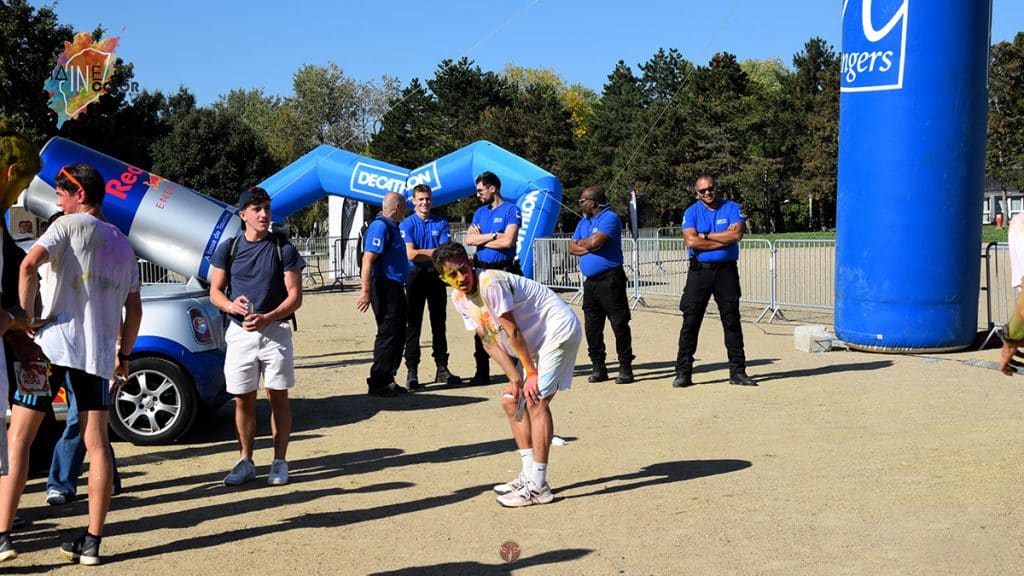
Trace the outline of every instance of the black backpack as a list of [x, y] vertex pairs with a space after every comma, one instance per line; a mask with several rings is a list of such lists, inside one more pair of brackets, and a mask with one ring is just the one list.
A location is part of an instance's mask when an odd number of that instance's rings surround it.
[[[366, 233], [370, 224], [375, 220], [382, 218], [378, 216], [372, 220], [364, 222], [360, 230], [357, 251], [357, 265], [361, 274], [362, 268], [363, 256], [365, 252], [365, 243]], [[392, 237], [391, 227], [386, 221], [385, 223], [386, 235], [384, 245], [385, 249], [390, 245]]]
[[[225, 271], [226, 277], [226, 284], [230, 291], [231, 273], [231, 265], [237, 253], [239, 241], [243, 234], [239, 234], [231, 238], [231, 242], [228, 254]], [[270, 232], [269, 236], [275, 247], [275, 253], [278, 263], [283, 265], [283, 245], [288, 239], [282, 234]], [[293, 326], [293, 329], [297, 331], [297, 321], [294, 312], [284, 319], [290, 320]], [[224, 319], [227, 320], [227, 314]]]

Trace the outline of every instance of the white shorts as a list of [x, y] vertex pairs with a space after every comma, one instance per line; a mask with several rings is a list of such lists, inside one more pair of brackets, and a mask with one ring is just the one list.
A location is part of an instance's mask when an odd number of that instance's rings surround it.
[[227, 347], [224, 371], [227, 392], [234, 395], [246, 394], [257, 390], [261, 372], [264, 380], [264, 388], [272, 390], [286, 390], [295, 386], [292, 335], [290, 323], [286, 321], [271, 323], [261, 331], [247, 331], [235, 322], [230, 321], [225, 336]]
[[539, 398], [545, 398], [553, 395], [560, 390], [567, 390], [571, 388], [576, 359], [582, 336], [581, 332], [577, 330], [565, 341], [548, 345], [542, 348], [538, 354], [538, 378]]

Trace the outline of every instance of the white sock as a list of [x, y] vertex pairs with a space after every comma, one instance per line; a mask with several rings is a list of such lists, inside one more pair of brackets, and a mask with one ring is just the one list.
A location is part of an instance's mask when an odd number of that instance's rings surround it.
[[539, 487], [543, 486], [546, 482], [546, 473], [547, 465], [546, 463], [534, 462], [532, 470], [530, 474], [530, 480], [534, 486]]
[[522, 472], [524, 476], [529, 477], [532, 473], [534, 464], [533, 455], [534, 452], [532, 448], [528, 449], [518, 450], [522, 461]]

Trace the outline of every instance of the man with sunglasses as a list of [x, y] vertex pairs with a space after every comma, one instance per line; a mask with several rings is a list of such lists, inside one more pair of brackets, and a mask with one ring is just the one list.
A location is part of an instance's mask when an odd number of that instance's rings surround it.
[[681, 388], [693, 386], [692, 374], [694, 358], [700, 329], [709, 299], [713, 295], [719, 310], [727, 352], [731, 384], [756, 387], [756, 382], [747, 375], [739, 305], [741, 294], [737, 265], [739, 254], [739, 242], [744, 235], [745, 219], [738, 204], [718, 197], [715, 179], [709, 175], [701, 175], [696, 182], [697, 201], [685, 210], [681, 227], [690, 258], [686, 282], [679, 306], [683, 314], [683, 322], [680, 332], [673, 387]]
[[547, 481], [547, 466], [554, 426], [549, 404], [557, 392], [571, 387], [576, 356], [582, 336], [579, 320], [569, 306], [551, 290], [537, 282], [505, 271], [476, 269], [470, 261], [463, 246], [457, 243], [446, 243], [434, 251], [433, 262], [443, 280], [453, 287], [452, 300], [467, 329], [475, 331], [490, 356], [501, 366], [509, 380], [501, 400], [521, 457], [522, 471], [512, 481], [494, 486], [500, 504], [507, 507], [519, 507], [552, 502], [553, 495]]
[[[126, 237], [104, 218], [102, 204], [106, 195], [103, 177], [90, 165], [81, 163], [63, 167], [54, 179], [57, 189], [57, 203], [65, 215], [54, 223], [27, 254], [20, 267], [19, 290], [22, 310], [33, 310], [39, 288], [38, 268], [48, 261], [56, 278], [50, 311], [53, 321], [35, 331], [35, 340], [50, 362], [49, 388], [51, 392], [63, 385], [72, 387], [90, 463], [88, 490], [89, 521], [87, 531], [74, 541], [64, 543], [60, 549], [69, 560], [89, 565], [100, 564], [99, 548], [112, 491], [112, 454], [108, 448], [108, 413], [111, 379], [128, 376], [128, 360], [138, 334], [142, 314], [139, 273], [135, 255]], [[11, 473], [0, 485], [0, 524], [6, 523], [16, 508], [27, 479], [27, 452], [53, 395], [18, 391], [15, 395], [9, 436], [12, 446]]]
[[605, 319], [609, 320], [616, 339], [617, 356], [619, 361], [619, 373], [615, 383], [624, 384], [633, 383], [631, 330], [629, 324], [631, 317], [626, 289], [627, 281], [623, 266], [624, 261], [621, 243], [622, 225], [619, 216], [609, 207], [605, 191], [600, 185], [584, 189], [580, 196], [579, 203], [584, 216], [578, 225], [568, 247], [569, 253], [580, 257], [580, 269], [585, 277], [583, 303], [585, 329], [589, 355], [593, 367], [588, 382], [602, 382], [608, 380], [604, 334]]

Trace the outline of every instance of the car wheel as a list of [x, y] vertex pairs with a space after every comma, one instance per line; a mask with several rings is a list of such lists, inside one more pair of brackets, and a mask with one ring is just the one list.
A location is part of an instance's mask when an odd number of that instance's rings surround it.
[[198, 411], [197, 395], [193, 381], [177, 364], [163, 358], [143, 357], [131, 361], [129, 365], [131, 372], [128, 379], [113, 398], [110, 409], [110, 426], [118, 437], [137, 445], [147, 445], [173, 442], [185, 433], [195, 421]]

